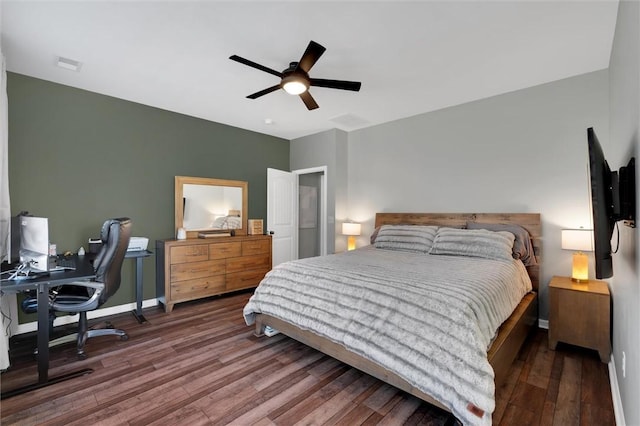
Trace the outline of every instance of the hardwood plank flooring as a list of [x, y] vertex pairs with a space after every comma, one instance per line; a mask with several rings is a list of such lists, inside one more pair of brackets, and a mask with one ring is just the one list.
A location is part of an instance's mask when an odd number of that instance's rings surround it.
[[[73, 344], [52, 349], [50, 375], [55, 376], [86, 367], [94, 369], [94, 373], [0, 401], [1, 424], [36, 425], [188, 425], [230, 424], [280, 425], [307, 424], [350, 425], [441, 425], [458, 423], [449, 414], [282, 335], [258, 338], [253, 335], [253, 328], [244, 324], [242, 309], [250, 293], [239, 294], [179, 304], [167, 315], [159, 308], [147, 308], [144, 313], [149, 323], [139, 325], [131, 314], [119, 314], [108, 319], [117, 327], [125, 329], [130, 337], [126, 342], [111, 336], [89, 339], [86, 348], [88, 359], [76, 360]], [[560, 344], [555, 352], [548, 349], [546, 330], [539, 330], [530, 336], [513, 365], [506, 381], [496, 392], [496, 408], [493, 418], [494, 425], [615, 425], [607, 367], [600, 362], [597, 352]], [[32, 351], [35, 346], [35, 334], [11, 338], [11, 368], [0, 376], [2, 392], [36, 381], [36, 364]], [[55, 332], [71, 332], [74, 326], [64, 326]]]

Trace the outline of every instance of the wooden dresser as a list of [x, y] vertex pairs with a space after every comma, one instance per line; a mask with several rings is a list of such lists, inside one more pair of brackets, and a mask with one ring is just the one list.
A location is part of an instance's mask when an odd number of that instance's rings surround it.
[[242, 289], [256, 287], [272, 266], [271, 235], [250, 235], [246, 236], [220, 237], [205, 239], [169, 240], [156, 240], [156, 290], [158, 299], [165, 307], [165, 312], [171, 312], [174, 304]]

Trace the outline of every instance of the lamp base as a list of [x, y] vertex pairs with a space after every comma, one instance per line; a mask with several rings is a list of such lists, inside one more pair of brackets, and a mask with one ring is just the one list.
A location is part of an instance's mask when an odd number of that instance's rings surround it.
[[587, 255], [582, 252], [576, 252], [573, 254], [572, 277], [572, 281], [580, 283], [585, 283], [589, 281], [588, 276], [588, 259]]
[[587, 279], [573, 278], [572, 276], [571, 281], [573, 282], [581, 284], [586, 284], [590, 281]]
[[347, 250], [350, 251], [355, 249], [356, 247], [356, 237], [351, 235], [347, 237], [349, 238], [348, 239]]

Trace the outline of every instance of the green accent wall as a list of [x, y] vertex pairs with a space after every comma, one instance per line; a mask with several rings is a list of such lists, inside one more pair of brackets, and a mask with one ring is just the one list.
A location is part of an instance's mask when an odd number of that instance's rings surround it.
[[[8, 73], [9, 127], [9, 178], [12, 214], [25, 210], [34, 215], [48, 217], [51, 242], [57, 244], [58, 252], [77, 251], [80, 246], [86, 247], [89, 237], [98, 237], [102, 222], [107, 218], [126, 216], [133, 220], [133, 236], [144, 236], [150, 238], [149, 247], [153, 251], [157, 239], [172, 238], [174, 233], [174, 176], [180, 175], [249, 181], [249, 217], [266, 219], [266, 168], [289, 170], [289, 141], [279, 138], [163, 110], [14, 73]], [[133, 261], [124, 261], [122, 287], [104, 306], [113, 306], [135, 301]], [[155, 256], [144, 260], [144, 299], [155, 298]]]

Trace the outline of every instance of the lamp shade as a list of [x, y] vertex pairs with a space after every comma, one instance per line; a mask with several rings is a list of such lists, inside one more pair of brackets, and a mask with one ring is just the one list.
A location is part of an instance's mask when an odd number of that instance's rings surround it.
[[361, 224], [358, 223], [346, 222], [342, 224], [342, 234], [344, 235], [353, 236], [357, 236], [361, 235]]
[[593, 231], [589, 229], [564, 229], [562, 232], [562, 241], [561, 245], [562, 249], [578, 251], [593, 251], [594, 247], [593, 240]]

